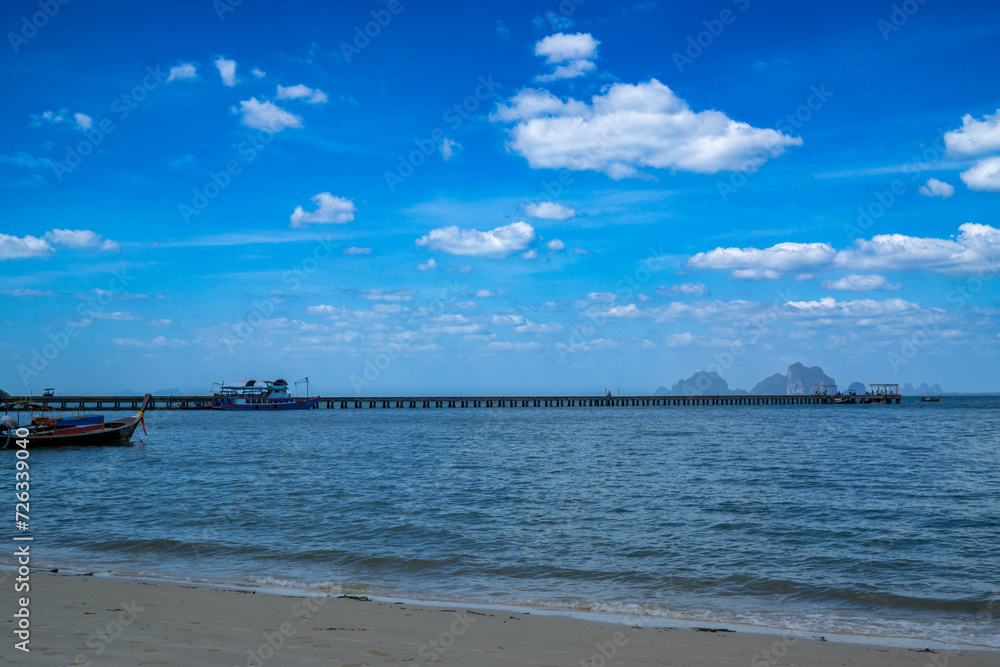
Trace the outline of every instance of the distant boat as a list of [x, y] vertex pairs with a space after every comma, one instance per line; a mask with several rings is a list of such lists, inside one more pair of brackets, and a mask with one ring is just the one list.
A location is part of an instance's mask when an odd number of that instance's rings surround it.
[[941, 396], [935, 397], [927, 396], [923, 396], [921, 399], [922, 402], [940, 402], [941, 398]]
[[242, 385], [226, 385], [220, 384], [218, 391], [214, 392], [212, 408], [217, 409], [244, 410], [282, 410], [307, 409], [315, 407], [320, 399], [316, 398], [297, 398], [289, 395], [287, 382], [281, 378], [273, 381], [265, 380], [259, 381], [251, 380]]
[[[137, 427], [142, 423], [144, 428], [144, 413], [151, 399], [150, 394], [145, 394], [139, 413], [129, 417], [107, 421], [103, 414], [91, 415], [83, 414], [71, 417], [64, 417], [57, 411], [46, 405], [24, 401], [16, 401], [0, 406], [5, 411], [0, 421], [0, 449], [14, 449], [16, 440], [24, 439], [16, 435], [19, 429], [27, 429], [28, 450], [41, 447], [127, 445]], [[25, 417], [26, 412], [28, 423], [22, 426], [19, 421]]]

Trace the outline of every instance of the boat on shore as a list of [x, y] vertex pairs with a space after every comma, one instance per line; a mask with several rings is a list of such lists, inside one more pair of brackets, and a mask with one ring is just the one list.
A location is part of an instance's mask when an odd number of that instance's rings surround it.
[[[135, 430], [142, 423], [144, 432], [144, 413], [151, 399], [150, 394], [145, 394], [139, 413], [124, 418], [106, 421], [103, 414], [81, 414], [66, 418], [56, 410], [46, 405], [27, 401], [17, 401], [0, 405], [5, 412], [0, 421], [0, 449], [9, 449], [14, 440], [29, 440], [27, 448], [74, 446], [128, 445]], [[26, 429], [29, 433], [24, 437], [18, 435], [16, 431]], [[24, 417], [27, 412], [27, 423], [22, 426], [20, 422]]]
[[308, 409], [316, 407], [320, 399], [319, 397], [309, 398], [294, 397], [289, 394], [287, 382], [283, 379], [271, 380], [251, 380], [242, 385], [226, 385], [219, 382], [217, 391], [213, 392], [212, 409], [247, 410], [289, 410]]

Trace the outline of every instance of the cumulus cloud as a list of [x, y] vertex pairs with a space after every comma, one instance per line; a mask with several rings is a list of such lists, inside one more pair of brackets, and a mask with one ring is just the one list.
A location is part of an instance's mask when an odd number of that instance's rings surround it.
[[116, 250], [120, 247], [117, 242], [105, 239], [103, 239], [101, 235], [89, 230], [53, 229], [45, 234], [44, 238], [51, 243], [55, 245], [62, 245], [73, 248], [99, 248], [103, 250]]
[[417, 265], [417, 269], [424, 272], [438, 269], [435, 259], [431, 258], [425, 263]]
[[961, 173], [960, 178], [966, 184], [968, 188], [975, 191], [996, 192], [1000, 191], [1000, 157], [992, 157], [980, 161], [970, 169]]
[[231, 87], [235, 86], [237, 82], [236, 73], [237, 61], [225, 59], [224, 57], [220, 57], [214, 61], [224, 85]]
[[540, 219], [557, 220], [561, 221], [573, 217], [576, 213], [575, 209], [563, 205], [555, 202], [539, 202], [524, 205], [523, 209], [526, 215]]
[[372, 252], [372, 248], [362, 247], [354, 247], [352, 246], [347, 248], [343, 252], [343, 254], [348, 255], [367, 255]]
[[168, 75], [167, 82], [176, 80], [191, 79], [196, 78], [196, 66], [192, 63], [183, 63], [170, 68]]
[[554, 239], [550, 241], [545, 245], [550, 249], [558, 251], [565, 249], [565, 243], [558, 239]]
[[74, 113], [74, 118], [76, 122], [77, 128], [81, 130], [86, 130], [91, 128], [93, 124], [93, 119], [89, 115], [77, 112], [79, 113]]
[[696, 283], [684, 283], [673, 286], [669, 288], [668, 293], [673, 295], [676, 294], [681, 294], [695, 296], [704, 296], [708, 294], [708, 289], [705, 284], [698, 282]]
[[600, 42], [595, 39], [588, 33], [565, 34], [561, 32], [544, 38], [535, 44], [535, 56], [546, 57], [546, 63], [555, 66], [550, 74], [542, 75], [535, 77], [536, 81], [543, 82], [579, 77], [597, 68], [592, 61], [597, 55], [597, 47]]
[[287, 128], [299, 128], [303, 127], [301, 117], [284, 110], [269, 101], [260, 102], [255, 97], [248, 100], [240, 101], [240, 109], [243, 114], [242, 124], [254, 129], [278, 132]]
[[593, 97], [590, 105], [573, 99], [562, 101], [545, 90], [524, 90], [511, 98], [509, 105], [500, 105], [491, 117], [495, 121], [516, 123], [509, 131], [508, 148], [526, 158], [532, 168], [541, 168], [600, 171], [615, 179], [640, 176], [639, 167], [663, 168], [707, 174], [744, 170], [750, 165], [758, 166], [763, 159], [780, 155], [787, 146], [803, 144], [801, 138], [788, 136], [772, 129], [755, 128], [746, 123], [733, 120], [717, 110], [695, 112], [667, 86], [653, 79], [639, 84], [615, 83]]
[[71, 114], [64, 108], [57, 111], [46, 111], [39, 114], [30, 114], [32, 127], [38, 127], [47, 123], [59, 125], [64, 124], [75, 124], [76, 129], [83, 130], [90, 129], [93, 125], [93, 121], [92, 117], [86, 114], [78, 112]]
[[851, 274], [836, 280], [829, 280], [821, 282], [822, 288], [841, 291], [852, 291], [857, 292], [864, 291], [887, 290], [891, 291], [900, 289], [903, 285], [889, 283], [884, 276], [876, 274], [865, 275]]
[[320, 104], [328, 101], [328, 96], [322, 91], [318, 89], [313, 89], [302, 84], [286, 87], [279, 85], [277, 87], [277, 99], [302, 99], [310, 104]]
[[341, 197], [335, 196], [328, 192], [321, 192], [311, 198], [317, 206], [316, 210], [307, 213], [302, 206], [296, 206], [290, 217], [292, 227], [302, 227], [310, 223], [323, 224], [333, 223], [338, 224], [354, 221], [354, 215], [357, 210], [352, 200]]
[[252, 75], [256, 78], [262, 78], [266, 77], [266, 73], [260, 69], [256, 67], [254, 67], [251, 71]]
[[487, 231], [482, 231], [471, 229], [461, 229], [456, 226], [450, 226], [431, 230], [430, 233], [416, 240], [416, 245], [443, 251], [449, 254], [485, 257], [506, 257], [513, 253], [526, 250], [536, 239], [534, 227], [524, 222], [516, 222]]
[[46, 240], [32, 236], [17, 237], [0, 233], [0, 260], [46, 257], [53, 251], [51, 244]]
[[684, 332], [682, 333], [670, 334], [665, 337], [664, 341], [666, 345], [671, 347], [688, 346], [697, 341], [697, 337], [690, 332]]
[[965, 223], [959, 227], [959, 234], [953, 239], [926, 238], [895, 234], [878, 235], [869, 240], [857, 239], [852, 247], [837, 252], [829, 243], [781, 243], [768, 248], [720, 248], [694, 255], [685, 262], [686, 266], [707, 269], [730, 270], [733, 278], [765, 279], [774, 278], [786, 273], [808, 272], [840, 269], [858, 272], [869, 271], [928, 271], [953, 275], [971, 275], [990, 269], [1000, 252], [1000, 229], [978, 223]]
[[973, 157], [993, 152], [1000, 151], [1000, 109], [992, 115], [984, 115], [983, 120], [977, 120], [968, 114], [962, 117], [963, 127], [944, 133], [944, 139], [948, 154], [957, 158]]
[[921, 195], [930, 197], [937, 196], [944, 198], [950, 198], [954, 193], [954, 187], [947, 183], [934, 178], [930, 178], [925, 185], [920, 186], [919, 191]]
[[384, 291], [380, 289], [368, 289], [358, 293], [359, 297], [367, 300], [393, 302], [404, 302], [413, 301], [415, 290], [409, 289], [401, 289]]
[[454, 154], [456, 149], [460, 149], [462, 148], [461, 144], [454, 140], [447, 138], [445, 138], [439, 148], [442, 156], [443, 160], [448, 161]]

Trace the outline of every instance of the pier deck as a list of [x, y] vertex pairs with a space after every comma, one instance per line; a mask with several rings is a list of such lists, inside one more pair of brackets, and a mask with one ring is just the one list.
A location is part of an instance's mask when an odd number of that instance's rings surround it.
[[[545, 407], [717, 406], [808, 405], [832, 403], [832, 395], [754, 395], [722, 396], [624, 396], [606, 397], [599, 396], [459, 396], [427, 397], [347, 397], [341, 396], [321, 397], [316, 407], [325, 409], [372, 408], [484, 408]], [[59, 409], [138, 410], [143, 397], [101, 396], [23, 396], [5, 400], [27, 400]], [[204, 405], [211, 405], [213, 396], [153, 396], [147, 409], [204, 409]], [[885, 403], [899, 403], [901, 397], [897, 394], [884, 395]]]

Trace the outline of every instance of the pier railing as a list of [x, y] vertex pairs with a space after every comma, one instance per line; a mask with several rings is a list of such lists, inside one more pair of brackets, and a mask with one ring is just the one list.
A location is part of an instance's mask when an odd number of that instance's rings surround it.
[[[316, 408], [334, 409], [363, 408], [500, 408], [535, 407], [717, 406], [812, 405], [834, 403], [834, 395], [808, 395], [664, 396], [459, 396], [425, 397], [319, 397]], [[11, 397], [6, 401], [27, 400], [59, 409], [138, 410], [142, 401], [142, 396], [25, 396]], [[147, 409], [204, 409], [211, 406], [213, 397], [209, 395], [153, 396]], [[901, 398], [898, 394], [878, 395], [879, 402], [899, 404]], [[866, 397], [857, 396], [859, 404]]]

